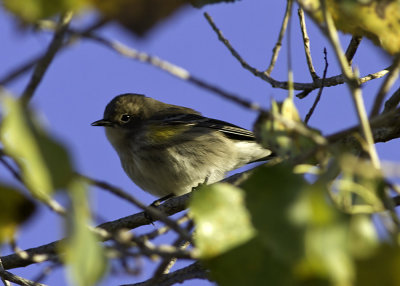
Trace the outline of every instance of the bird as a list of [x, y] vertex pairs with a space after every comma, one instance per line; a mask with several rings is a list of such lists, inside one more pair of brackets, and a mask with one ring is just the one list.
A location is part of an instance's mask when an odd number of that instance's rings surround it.
[[209, 184], [222, 180], [228, 172], [253, 162], [267, 160], [273, 153], [257, 143], [253, 132], [230, 123], [221, 120], [209, 118], [190, 108], [165, 103], [141, 94], [127, 93], [114, 97], [106, 106], [103, 118], [92, 123], [91, 125], [104, 127], [107, 138], [119, 156], [123, 170], [133, 182], [146, 192], [158, 197], [178, 196], [189, 192], [194, 188], [204, 183]]

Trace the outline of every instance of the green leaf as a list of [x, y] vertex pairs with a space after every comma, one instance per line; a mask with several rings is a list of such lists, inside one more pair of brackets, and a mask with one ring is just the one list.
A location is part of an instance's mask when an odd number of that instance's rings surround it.
[[95, 8], [107, 19], [115, 20], [121, 24], [127, 29], [137, 35], [143, 36], [152, 28], [157, 24], [170, 17], [177, 11], [188, 4], [188, 0], [89, 0], [93, 6]]
[[[341, 1], [333, 0], [326, 1], [328, 10], [331, 14], [337, 29], [353, 35], [366, 37], [368, 38], [391, 54], [399, 53], [400, 49], [400, 1], [396, 0], [386, 0], [388, 1], [376, 0], [363, 1], [357, 0], [343, 0]], [[317, 22], [321, 23], [323, 20], [322, 11], [320, 8], [320, 0], [298, 0], [307, 13]]]
[[[288, 98], [281, 103], [278, 103], [272, 100], [270, 114], [261, 114], [255, 125], [255, 134], [259, 142], [265, 147], [272, 150], [275, 153], [284, 158], [291, 157], [302, 154], [308, 150], [315, 147], [315, 143], [307, 136], [300, 134], [291, 127], [292, 123], [303, 127], [310, 135], [318, 132], [305, 127], [300, 118], [292, 99]], [[287, 125], [275, 118], [280, 118], [288, 123]]]
[[12, 238], [17, 228], [20, 224], [24, 222], [31, 217], [34, 212], [35, 208], [34, 203], [15, 189], [9, 186], [4, 185], [0, 185], [0, 242]]
[[25, 22], [32, 22], [36, 21], [40, 19], [48, 18], [54, 16], [59, 13], [65, 12], [71, 10], [79, 10], [86, 4], [87, 0], [3, 0], [4, 7]]
[[375, 254], [367, 259], [362, 259], [357, 262], [357, 277], [355, 285], [364, 286], [373, 286], [377, 285], [384, 286], [395, 286], [400, 285], [400, 248], [397, 246], [383, 244]]
[[253, 224], [257, 230], [261, 240], [277, 255], [289, 261], [293, 261], [301, 257], [303, 251], [304, 229], [302, 225], [297, 222], [297, 218], [293, 216], [293, 211], [304, 189], [307, 184], [301, 176], [293, 173], [291, 167], [281, 164], [272, 167], [264, 165], [257, 168], [248, 180], [242, 186], [246, 194], [246, 202], [251, 215]]
[[14, 99], [8, 96], [3, 96], [3, 103], [5, 115], [0, 130], [0, 138], [4, 146], [5, 152], [16, 160], [21, 169], [23, 180], [33, 195], [42, 200], [47, 200], [55, 189], [66, 187], [71, 179], [73, 175], [70, 159], [65, 149], [58, 143], [47, 135], [43, 129], [34, 121], [31, 112], [23, 107], [20, 101]]
[[337, 167], [342, 171], [341, 177], [334, 182], [333, 186], [334, 190], [337, 190], [334, 195], [335, 202], [346, 212], [351, 213], [371, 213], [381, 211], [385, 208], [382, 199], [384, 196], [384, 180], [381, 170], [376, 169], [372, 164], [370, 160], [366, 160], [347, 153], [336, 157], [338, 157]]
[[254, 238], [249, 241], [229, 251], [211, 259], [204, 261], [205, 265], [211, 272], [211, 277], [217, 281], [218, 285], [225, 286], [262, 285], [294, 285], [290, 274], [291, 268], [285, 263], [273, 255], [275, 254], [265, 248], [265, 246], [258, 238]]
[[75, 283], [72, 285], [85, 286], [89, 286], [94, 285], [105, 275], [107, 263], [103, 247], [94, 232], [89, 229], [90, 221], [90, 213], [86, 195], [86, 187], [81, 181], [74, 181], [69, 188], [69, 192], [71, 199], [72, 208], [69, 213], [69, 217], [68, 236], [66, 241], [61, 247], [65, 252], [65, 261], [69, 267], [70, 278]]
[[207, 258], [215, 256], [227, 251], [247, 241], [254, 236], [254, 230], [251, 224], [249, 214], [244, 203], [244, 196], [243, 191], [231, 185], [224, 183], [219, 183], [208, 186], [204, 186], [200, 189], [194, 192], [189, 206], [190, 212], [196, 224], [196, 232], [195, 239], [197, 248], [199, 249], [202, 257]]

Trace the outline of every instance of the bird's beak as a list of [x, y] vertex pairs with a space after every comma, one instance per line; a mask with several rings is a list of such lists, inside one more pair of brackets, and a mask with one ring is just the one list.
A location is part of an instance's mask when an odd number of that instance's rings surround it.
[[106, 119], [101, 119], [96, 121], [90, 124], [93, 126], [101, 126], [108, 127], [113, 126], [113, 123], [110, 121]]

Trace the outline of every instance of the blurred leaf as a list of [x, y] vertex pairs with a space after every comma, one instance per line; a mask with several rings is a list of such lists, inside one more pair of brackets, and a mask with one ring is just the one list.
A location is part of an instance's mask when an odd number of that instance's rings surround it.
[[[354, 35], [367, 37], [391, 54], [394, 54], [400, 51], [400, 2], [397, 0], [371, 0], [367, 1], [353, 0], [328, 0], [327, 5], [328, 9], [332, 16], [338, 30]], [[298, 0], [305, 9], [317, 22], [321, 23], [323, 19], [322, 13], [320, 7], [319, 0]]]
[[159, 22], [169, 17], [179, 9], [188, 3], [186, 0], [90, 0], [95, 8], [96, 8], [102, 13], [104, 17], [117, 21], [130, 31], [140, 36], [144, 36], [147, 32]]
[[400, 250], [398, 246], [382, 245], [375, 255], [371, 256], [367, 259], [359, 260], [357, 263], [357, 279], [355, 285], [364, 286], [373, 286], [377, 285], [384, 286], [396, 286], [400, 285]]
[[35, 208], [34, 203], [15, 189], [11, 187], [3, 185], [0, 185], [0, 243], [5, 240], [12, 238], [14, 233], [19, 225], [31, 217], [34, 212]]
[[267, 250], [262, 242], [258, 238], [254, 238], [249, 241], [227, 252], [204, 262], [207, 267], [211, 272], [211, 277], [217, 281], [218, 285], [225, 286], [262, 285], [294, 285], [290, 267], [285, 263], [274, 256], [274, 254]]
[[288, 261], [294, 261], [303, 255], [304, 228], [292, 217], [293, 209], [307, 184], [301, 176], [292, 173], [292, 169], [288, 166], [281, 164], [270, 167], [265, 165], [258, 167], [247, 181], [242, 186], [246, 194], [246, 203], [251, 214], [251, 218], [261, 240], [265, 242], [269, 249], [277, 256]]
[[189, 0], [190, 3], [194, 6], [198, 8], [200, 8], [206, 5], [210, 4], [214, 4], [226, 2], [227, 3], [237, 2], [240, 0]]
[[[286, 98], [282, 103], [272, 102], [270, 112], [272, 116], [261, 114], [255, 125], [255, 134], [259, 142], [265, 147], [272, 150], [275, 153], [285, 158], [295, 156], [301, 154], [314, 147], [315, 145], [311, 139], [295, 131], [290, 127], [284, 124], [280, 121], [273, 118], [280, 117], [288, 122], [292, 122], [301, 125], [303, 124], [298, 114], [298, 112], [291, 98]], [[310, 131], [314, 133], [318, 131]]]
[[370, 161], [353, 155], [348, 153], [338, 156], [338, 166], [342, 173], [341, 177], [336, 180], [333, 186], [338, 191], [334, 193], [335, 202], [345, 211], [351, 213], [370, 213], [384, 210], [384, 205], [382, 201], [384, 193], [384, 183], [381, 171], [375, 168]]
[[231, 185], [224, 183], [219, 183], [208, 186], [204, 186], [200, 189], [194, 192], [190, 204], [190, 212], [196, 224], [196, 232], [195, 237], [196, 245], [199, 250], [203, 258], [209, 258], [218, 255], [231, 249], [247, 241], [254, 236], [254, 230], [251, 224], [249, 215], [244, 203], [244, 196], [243, 191]]
[[372, 220], [371, 215], [362, 214], [352, 215], [350, 222], [349, 241], [349, 248], [353, 257], [357, 259], [363, 259], [368, 258], [377, 251], [380, 244], [379, 238], [374, 224]]
[[58, 188], [66, 187], [72, 177], [72, 169], [68, 154], [64, 148], [58, 143], [48, 136], [45, 132], [37, 123], [33, 121], [33, 117], [29, 110], [25, 109], [22, 105], [20, 101], [16, 100], [9, 96], [3, 96], [3, 103], [5, 115], [0, 130], [0, 137], [3, 144], [5, 152], [14, 158], [20, 167], [23, 179], [30, 191], [38, 198], [43, 200], [47, 200], [53, 191]]
[[86, 186], [80, 181], [71, 182], [69, 189], [69, 193], [71, 198], [71, 209], [69, 213], [69, 223], [66, 243], [61, 246], [65, 253], [65, 261], [68, 265], [74, 285], [83, 286], [89, 286], [94, 285], [105, 275], [107, 263], [103, 247], [94, 232], [89, 229], [90, 223], [90, 212], [86, 195]]
[[[304, 256], [296, 266], [295, 271], [297, 276], [304, 278], [320, 277], [322, 279], [328, 279], [335, 285], [349, 285], [354, 278], [354, 268], [352, 258], [348, 248], [349, 242], [348, 238], [349, 226], [349, 216], [345, 215], [336, 209], [327, 196], [327, 186], [318, 182], [305, 188], [296, 206], [292, 212], [292, 216], [300, 224], [305, 224], [304, 247]], [[360, 241], [364, 238], [360, 235], [359, 237]]]
[[86, 4], [87, 0], [2, 0], [4, 7], [25, 22], [34, 22], [40, 19], [48, 18], [54, 16], [59, 13], [65, 12], [69, 10], [79, 10]]
[[295, 285], [326, 285], [327, 280], [336, 285], [349, 285], [354, 276], [354, 268], [348, 242], [349, 217], [338, 211], [329, 199], [326, 185], [319, 183], [310, 184], [305, 181], [302, 176], [295, 174], [290, 166], [282, 164], [273, 166], [262, 166], [256, 169], [248, 180], [242, 186], [246, 193], [246, 200], [251, 216], [253, 224], [257, 231], [257, 239], [263, 242], [264, 246], [275, 258], [277, 263], [282, 263], [291, 270], [288, 274]]

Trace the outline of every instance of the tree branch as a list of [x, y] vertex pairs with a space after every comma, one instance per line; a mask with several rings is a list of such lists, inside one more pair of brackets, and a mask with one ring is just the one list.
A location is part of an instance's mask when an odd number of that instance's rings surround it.
[[[195, 262], [195, 263], [171, 273], [167, 274], [163, 274], [158, 281], [157, 286], [169, 286], [178, 283], [182, 283], [185, 281], [193, 279], [200, 279], [211, 280], [208, 276], [208, 271], [204, 270], [201, 266], [199, 262]], [[126, 284], [120, 286], [149, 286], [154, 285], [151, 278], [148, 280], [143, 282], [132, 284]]]
[[[310, 48], [310, 40], [307, 31], [304, 15], [303, 9], [299, 7], [298, 12], [298, 14], [300, 22], [300, 26], [302, 34], [304, 47], [306, 59], [310, 74], [314, 82], [319, 78], [315, 71], [312, 61], [312, 58]], [[324, 84], [324, 82], [322, 82], [322, 87]]]
[[29, 82], [23, 93], [21, 98], [26, 105], [29, 102], [33, 95], [36, 89], [39, 85], [50, 64], [61, 47], [70, 22], [72, 18], [73, 14], [72, 12], [65, 12], [60, 18], [59, 23], [56, 30], [53, 38], [46, 52], [42, 58], [38, 62], [36, 66]]
[[[282, 40], [285, 34], [289, 20], [291, 16], [291, 12], [293, 4], [293, 0], [287, 0], [286, 8], [284, 16], [279, 34], [278, 39], [273, 49], [273, 54], [271, 58], [270, 64], [266, 71], [264, 72], [268, 75], [270, 75], [274, 67], [278, 57], [282, 44]], [[210, 24], [217, 33], [219, 31], [216, 27], [208, 13], [204, 13], [204, 15]]]

